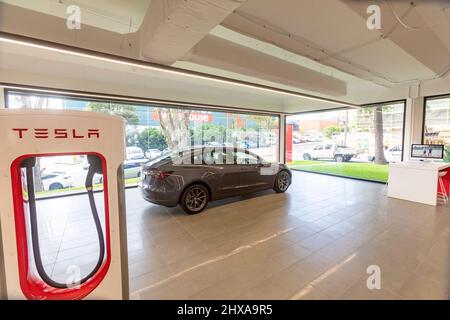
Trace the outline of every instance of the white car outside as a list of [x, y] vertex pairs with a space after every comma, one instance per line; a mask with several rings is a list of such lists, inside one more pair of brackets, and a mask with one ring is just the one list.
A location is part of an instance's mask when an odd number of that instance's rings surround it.
[[[140, 177], [141, 167], [142, 164], [148, 162], [148, 159], [140, 159], [138, 160], [133, 160], [125, 161], [123, 165], [124, 171], [124, 179], [127, 179], [136, 178]], [[94, 184], [101, 184], [103, 181], [103, 175], [99, 174], [95, 174], [93, 180]]]
[[161, 156], [162, 152], [158, 149], [149, 149], [145, 154], [146, 157], [151, 160], [160, 156]]
[[48, 191], [69, 188], [74, 186], [73, 178], [69, 175], [63, 172], [50, 172], [46, 173], [42, 173], [41, 177], [44, 188], [44, 190]]
[[[402, 158], [402, 146], [400, 145], [398, 145], [384, 150], [384, 154], [387, 162], [400, 162]], [[375, 156], [373, 155], [369, 155], [368, 158], [369, 161], [373, 161], [375, 160]]]
[[126, 159], [129, 160], [141, 159], [145, 158], [144, 152], [143, 152], [141, 148], [133, 146], [131, 147], [127, 147], [126, 150]]
[[357, 152], [354, 150], [345, 146], [340, 146], [334, 143], [330, 143], [320, 144], [315, 145], [311, 150], [304, 152], [303, 157], [304, 160], [312, 160], [325, 159], [329, 160], [333, 159], [338, 162], [348, 162], [353, 158], [357, 156]]

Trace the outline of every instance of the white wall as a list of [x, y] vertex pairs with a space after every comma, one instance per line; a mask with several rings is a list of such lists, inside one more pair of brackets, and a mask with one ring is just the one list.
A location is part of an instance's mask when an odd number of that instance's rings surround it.
[[403, 157], [404, 161], [409, 161], [410, 157], [411, 144], [420, 144], [422, 141], [423, 115], [424, 109], [424, 97], [416, 97], [414, 98], [408, 98], [406, 103], [405, 126], [404, 144]]
[[1, 109], [5, 108], [4, 101], [4, 88], [0, 86], [0, 109]]

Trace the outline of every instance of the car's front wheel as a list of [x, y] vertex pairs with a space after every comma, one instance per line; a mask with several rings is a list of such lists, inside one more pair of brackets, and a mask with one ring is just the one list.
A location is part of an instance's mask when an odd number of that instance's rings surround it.
[[274, 190], [278, 193], [282, 193], [286, 191], [290, 185], [291, 183], [291, 177], [289, 173], [287, 171], [283, 170], [284, 171], [281, 171], [277, 174], [275, 183], [274, 188]]
[[184, 211], [189, 214], [196, 214], [202, 212], [206, 208], [209, 198], [209, 194], [208, 190], [204, 185], [200, 184], [193, 184], [186, 189], [183, 194], [180, 203], [181, 206]]
[[311, 160], [312, 159], [310, 154], [306, 153], [303, 155], [303, 159], [306, 160]]

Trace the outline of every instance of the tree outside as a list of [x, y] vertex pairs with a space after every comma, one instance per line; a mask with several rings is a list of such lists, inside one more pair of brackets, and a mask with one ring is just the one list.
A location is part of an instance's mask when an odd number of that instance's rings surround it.
[[123, 117], [128, 125], [135, 125], [139, 124], [139, 118], [136, 111], [136, 107], [132, 105], [115, 103], [103, 102], [89, 102], [87, 105], [87, 110], [97, 112], [110, 114]]
[[325, 127], [324, 133], [325, 137], [329, 139], [332, 139], [334, 134], [341, 133], [342, 131], [342, 130], [339, 126], [335, 125], [337, 126], [330, 126], [326, 128]]
[[[20, 107], [25, 108], [42, 109], [45, 103], [48, 108], [48, 101], [47, 97], [39, 96], [34, 97], [27, 95], [15, 95], [14, 98]], [[40, 157], [36, 157], [36, 161], [33, 172], [34, 184], [35, 192], [39, 192], [44, 191], [44, 186], [41, 177], [42, 173]]]
[[372, 119], [373, 128], [374, 134], [375, 147], [374, 162], [376, 164], [387, 164], [387, 161], [385, 157], [384, 150], [384, 134], [383, 115], [383, 111], [386, 111], [383, 106], [379, 105], [380, 106], [363, 108], [357, 111], [364, 116]]
[[167, 144], [170, 150], [174, 152], [179, 152], [189, 147], [191, 143], [189, 125], [190, 121], [189, 117], [191, 112], [192, 111], [184, 109], [180, 109], [162, 108], [158, 107], [153, 110], [157, 113], [160, 125], [161, 128], [166, 139]]
[[167, 143], [164, 135], [159, 129], [153, 128], [145, 128], [138, 136], [138, 141], [137, 145], [143, 150], [146, 151], [150, 149], [157, 149], [161, 151], [167, 148]]
[[374, 112], [374, 127], [375, 149], [375, 161], [374, 159], [375, 164], [386, 164], [387, 162], [384, 152], [384, 141], [383, 114], [383, 107], [381, 106], [376, 106]]
[[109, 114], [119, 116], [124, 118], [126, 122], [127, 126], [126, 131], [126, 146], [133, 146], [137, 145], [139, 132], [136, 127], [139, 123], [139, 119], [138, 115], [136, 111], [136, 107], [128, 104], [124, 104], [104, 102], [100, 102], [88, 102], [87, 106], [87, 110], [90, 111]]

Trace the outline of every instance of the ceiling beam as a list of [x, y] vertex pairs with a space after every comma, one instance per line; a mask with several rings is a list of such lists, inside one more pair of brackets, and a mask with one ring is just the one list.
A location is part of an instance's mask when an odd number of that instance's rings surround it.
[[[414, 2], [404, 1], [405, 2], [396, 1], [382, 2], [378, 3], [381, 10], [381, 28], [379, 31], [382, 39], [388, 39], [393, 42], [407, 53], [434, 73], [439, 78], [450, 66], [450, 51], [443, 42], [436, 34], [432, 27], [439, 24], [448, 25], [448, 21], [445, 15], [445, 2], [431, 1], [430, 5], [424, 1], [418, 0]], [[366, 10], [371, 1], [364, 1], [342, 0], [349, 8], [366, 20], [368, 16]]]
[[233, 72], [293, 87], [326, 95], [337, 96], [345, 96], [347, 93], [347, 87], [346, 82], [341, 80], [310, 69], [275, 57], [258, 51], [212, 35], [208, 35], [193, 48], [183, 59], [185, 61]]
[[310, 100], [319, 101], [336, 105], [359, 108], [358, 104], [323, 97], [275, 87], [240, 80], [181, 69], [160, 64], [104, 53], [48, 41], [0, 31], [0, 49], [3, 43], [17, 45], [24, 48], [35, 48], [70, 56], [90, 59], [94, 61], [106, 62], [135, 68], [144, 70], [160, 72], [181, 77], [187, 79], [191, 78], [215, 82], [231, 86], [252, 89], [259, 91], [294, 97], [304, 98]]
[[146, 59], [151, 61], [170, 65], [179, 60], [194, 46], [215, 27], [222, 22], [225, 18], [242, 4], [246, 0], [191, 0], [187, 1], [173, 0], [152, 0], [139, 32], [141, 43], [141, 55]]

